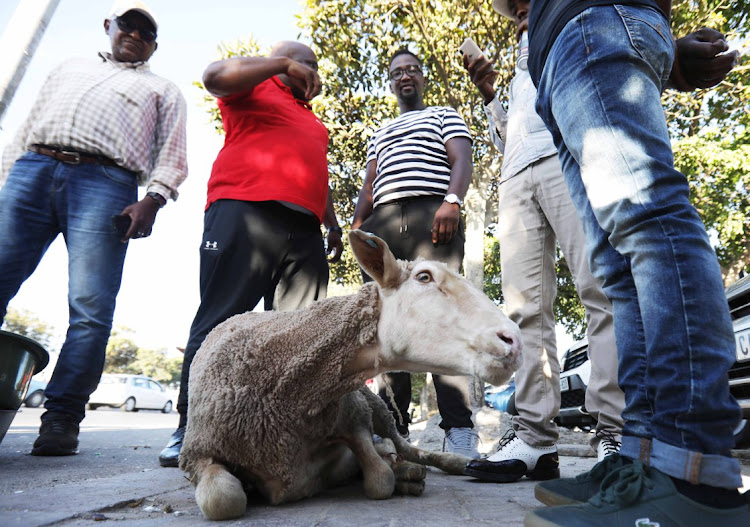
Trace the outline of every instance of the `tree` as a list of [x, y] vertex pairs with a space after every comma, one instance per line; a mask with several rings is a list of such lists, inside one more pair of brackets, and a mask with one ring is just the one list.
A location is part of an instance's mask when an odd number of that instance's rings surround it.
[[[406, 46], [422, 59], [426, 70], [425, 104], [453, 106], [465, 120], [474, 138], [474, 175], [465, 206], [467, 232], [465, 274], [497, 303], [502, 303], [499, 250], [491, 237], [497, 217], [496, 190], [502, 157], [490, 142], [481, 100], [461, 64], [457, 49], [466, 37], [471, 36], [494, 62], [499, 73], [497, 85], [504, 95], [514, 71], [515, 58], [514, 25], [491, 10], [491, 3], [474, 0], [305, 0], [299, 26], [319, 58], [324, 90], [313, 102], [313, 108], [330, 132], [329, 165], [334, 202], [340, 221], [350, 225], [364, 171], [367, 140], [377, 127], [398, 113], [396, 101], [387, 94], [387, 67], [391, 54]], [[663, 99], [675, 148], [676, 167], [688, 175], [692, 199], [712, 235], [727, 284], [750, 264], [749, 182], [748, 120], [748, 66], [744, 62], [718, 88], [685, 94], [667, 91]], [[686, 34], [702, 26], [713, 27], [742, 42], [748, 39], [748, 0], [729, 3], [718, 0], [680, 0], [673, 2], [672, 23], [676, 35]], [[558, 320], [577, 336], [585, 333], [585, 319], [564, 259], [558, 255], [558, 297], [555, 308]], [[342, 262], [332, 267], [332, 282], [342, 286], [360, 283], [360, 271], [350, 252], [345, 250]], [[257, 55], [261, 47], [252, 37], [245, 41], [220, 46], [220, 56]], [[212, 96], [205, 97], [218, 130], [222, 125]]]
[[[750, 113], [746, 102], [750, 99], [750, 69], [746, 56], [720, 85], [711, 90], [701, 90], [687, 94], [667, 91], [663, 97], [674, 145], [676, 167], [688, 176], [692, 201], [710, 232], [722, 268], [725, 285], [733, 284], [741, 271], [750, 272], [750, 128]], [[673, 3], [672, 24], [675, 35], [687, 34], [704, 26], [714, 28], [725, 34], [729, 42], [747, 45], [750, 28], [750, 1], [693, 1], [683, 0]]]
[[178, 357], [170, 358], [166, 357], [166, 350], [156, 350], [139, 348], [136, 355], [136, 358], [132, 365], [132, 369], [137, 373], [153, 378], [162, 383], [167, 384], [180, 382], [182, 359]]
[[168, 358], [165, 350], [155, 350], [139, 347], [134, 341], [134, 333], [132, 329], [120, 326], [112, 330], [107, 346], [104, 373], [111, 373], [144, 375], [168, 384], [180, 381], [182, 359], [178, 357]]
[[138, 348], [133, 339], [133, 330], [126, 327], [120, 326], [112, 329], [107, 345], [104, 372], [107, 373], [124, 373], [129, 374], [140, 373], [133, 368], [133, 364], [137, 358]]
[[39, 319], [32, 312], [25, 310], [17, 310], [13, 308], [8, 308], [4, 321], [3, 329], [10, 332], [27, 337], [35, 341], [43, 347], [50, 353], [52, 344], [57, 338], [55, 327]]

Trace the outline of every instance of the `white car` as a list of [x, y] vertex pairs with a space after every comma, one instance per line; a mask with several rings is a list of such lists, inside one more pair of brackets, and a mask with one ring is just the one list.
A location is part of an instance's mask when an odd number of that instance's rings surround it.
[[102, 406], [119, 407], [128, 412], [133, 412], [144, 409], [160, 410], [164, 413], [171, 413], [173, 406], [172, 397], [161, 384], [155, 380], [145, 376], [125, 374], [103, 374], [96, 390], [91, 395], [87, 406], [91, 411]]

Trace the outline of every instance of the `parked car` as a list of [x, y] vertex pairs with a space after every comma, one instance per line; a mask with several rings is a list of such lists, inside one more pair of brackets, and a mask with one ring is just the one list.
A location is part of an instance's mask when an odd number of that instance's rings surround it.
[[[730, 392], [737, 399], [742, 411], [742, 419], [734, 430], [735, 444], [737, 448], [750, 447], [750, 275], [742, 278], [727, 288], [726, 293], [733, 323], [736, 345], [736, 362], [729, 371]], [[594, 425], [595, 421], [585, 409], [585, 394], [591, 370], [588, 354], [588, 341], [584, 339], [573, 344], [565, 353], [561, 361], [560, 387], [561, 393], [561, 407], [555, 422], [559, 425], [567, 427], [589, 427]], [[488, 388], [485, 392], [485, 401], [488, 405], [516, 416], [514, 387], [512, 383], [501, 389]]]
[[589, 361], [587, 339], [583, 339], [574, 343], [565, 353], [561, 361], [560, 386], [561, 402], [559, 414], [554, 420], [558, 425], [569, 427], [589, 427], [595, 425], [596, 421], [585, 409], [585, 395], [591, 372], [591, 365]]
[[[561, 406], [560, 411], [554, 419], [558, 425], [569, 427], [586, 427], [595, 424], [595, 420], [585, 411], [585, 391], [590, 375], [590, 364], [588, 360], [588, 341], [584, 339], [573, 344], [565, 353], [561, 361], [560, 383], [561, 387]], [[500, 387], [487, 386], [485, 390], [485, 405], [513, 415], [517, 415], [517, 410], [515, 404], [515, 385], [512, 378], [508, 384]]]
[[[735, 444], [737, 448], [750, 447], [750, 274], [727, 288], [726, 293], [733, 322], [736, 346], [736, 362], [729, 371], [730, 392], [737, 400], [742, 410], [742, 419], [734, 430]], [[564, 426], [580, 426], [593, 425], [596, 421], [585, 411], [585, 392], [590, 374], [590, 364], [588, 360], [588, 346], [585, 340], [573, 345], [566, 353], [561, 364], [562, 371], [560, 376], [561, 388], [561, 410], [555, 421]]]
[[750, 275], [747, 275], [736, 282], [727, 289], [727, 297], [733, 322], [736, 346], [736, 362], [729, 371], [729, 379], [730, 391], [741, 407], [743, 418], [734, 430], [735, 442], [737, 447], [750, 447]]
[[119, 407], [128, 412], [135, 412], [142, 409], [160, 410], [164, 413], [171, 413], [173, 406], [172, 397], [160, 383], [153, 379], [145, 376], [126, 374], [103, 374], [98, 386], [89, 399], [88, 408], [94, 410], [102, 406]]
[[32, 378], [30, 381], [26, 396], [23, 402], [23, 404], [27, 407], [35, 408], [40, 406], [45, 400], [44, 391], [47, 385], [45, 381]]

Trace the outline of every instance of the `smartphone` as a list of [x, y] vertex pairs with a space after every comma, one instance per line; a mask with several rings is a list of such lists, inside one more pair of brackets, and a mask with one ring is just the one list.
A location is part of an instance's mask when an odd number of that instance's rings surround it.
[[112, 218], [113, 225], [115, 230], [117, 234], [120, 238], [124, 238], [126, 234], [130, 227], [132, 220], [130, 216], [125, 214], [121, 214], [119, 215], [114, 215]]
[[484, 54], [472, 38], [467, 37], [459, 48], [462, 55], [466, 56], [469, 62], [473, 61], [480, 56]]

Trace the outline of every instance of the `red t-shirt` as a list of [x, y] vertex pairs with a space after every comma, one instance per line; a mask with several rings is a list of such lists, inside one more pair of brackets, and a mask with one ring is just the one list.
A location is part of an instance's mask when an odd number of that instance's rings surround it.
[[208, 185], [208, 198], [206, 208], [216, 200], [225, 199], [248, 201], [263, 201], [274, 200], [290, 202], [312, 211], [322, 223], [326, 205], [328, 186], [327, 150], [328, 132], [324, 125], [312, 112], [309, 104], [294, 97], [290, 89], [274, 76], [249, 91], [217, 99], [226, 136], [224, 145], [214, 163]]

